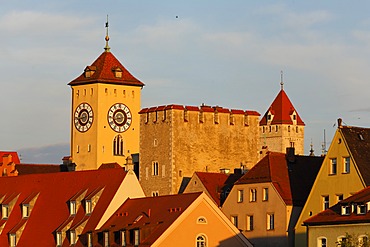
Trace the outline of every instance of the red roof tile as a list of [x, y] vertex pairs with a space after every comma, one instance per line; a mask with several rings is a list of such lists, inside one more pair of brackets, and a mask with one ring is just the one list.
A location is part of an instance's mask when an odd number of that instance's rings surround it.
[[342, 209], [342, 205], [347, 205], [351, 206], [352, 205], [365, 204], [370, 201], [370, 186], [343, 200], [328, 209], [315, 215], [303, 222], [306, 225], [326, 225], [347, 224], [366, 223], [370, 223], [370, 211], [367, 209], [365, 214], [357, 214], [356, 209], [348, 215], [341, 215]]
[[135, 199], [128, 199], [98, 231], [103, 231], [106, 229], [113, 231], [124, 229], [128, 230], [133, 229], [139, 229], [143, 232], [146, 231], [146, 236], [141, 236], [145, 239], [140, 239], [140, 246], [149, 246], [155, 242], [169, 227], [203, 192], [199, 192], [197, 193], [191, 193], [165, 196], [141, 198]]
[[[55, 246], [55, 239], [53, 233], [57, 229], [70, 217], [68, 206], [68, 201], [76, 194], [80, 191], [87, 191], [86, 195], [104, 186], [104, 190], [93, 211], [86, 224], [85, 228], [90, 230], [95, 228], [123, 180], [127, 173], [121, 169], [106, 169], [89, 171], [69, 172], [65, 172], [46, 174], [37, 174], [14, 177], [8, 177], [0, 178], [0, 194], [5, 196], [4, 201], [11, 200], [15, 195], [19, 195], [15, 205], [0, 235], [0, 246], [8, 246], [8, 233], [22, 222], [22, 216], [20, 204], [36, 193], [40, 193], [38, 197], [25, 226], [23, 233], [17, 241], [17, 246]], [[84, 219], [85, 215], [83, 207], [81, 206], [74, 217], [73, 222], [80, 222]]]
[[[78, 85], [96, 83], [118, 84], [125, 85], [138, 86], [142, 87], [144, 84], [133, 76], [130, 73], [118, 60], [111, 52], [103, 52], [93, 63], [93, 64], [85, 69], [90, 70], [96, 70], [90, 77], [85, 77], [85, 73], [83, 73], [78, 77], [69, 83], [70, 86]], [[122, 70], [122, 77], [116, 77], [114, 73], [114, 69], [119, 68]]]
[[260, 122], [260, 125], [267, 125], [267, 116], [270, 111], [274, 116], [271, 122], [271, 124], [293, 124], [293, 122], [291, 118], [291, 114], [295, 111], [296, 112], [297, 120], [297, 125], [305, 125], [301, 118], [288, 97], [284, 90], [282, 89], [276, 97], [271, 105], [262, 118]]
[[287, 205], [304, 205], [323, 160], [323, 157], [302, 156], [294, 155], [294, 159], [291, 161], [288, 160], [286, 154], [274, 152], [268, 152], [266, 156], [261, 160], [257, 164], [234, 184], [250, 184], [271, 182]]
[[209, 194], [218, 206], [220, 206], [220, 196], [221, 190], [225, 184], [228, 178], [228, 175], [221, 173], [200, 172], [199, 172], [195, 172], [195, 174], [199, 179], [202, 183], [208, 192]]
[[13, 151], [0, 151], [0, 163], [3, 163], [3, 156], [6, 155], [10, 155], [8, 154], [12, 155], [12, 159], [15, 164], [19, 164], [20, 162], [20, 160], [18, 156], [17, 152]]

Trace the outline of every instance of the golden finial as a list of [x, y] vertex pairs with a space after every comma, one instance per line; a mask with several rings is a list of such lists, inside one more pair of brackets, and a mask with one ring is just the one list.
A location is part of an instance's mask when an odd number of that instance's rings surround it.
[[105, 24], [106, 30], [106, 34], [105, 39], [106, 43], [105, 48], [104, 48], [106, 52], [110, 52], [110, 48], [108, 42], [109, 42], [108, 27], [109, 27], [108, 20], [108, 14], [107, 16], [107, 20]]

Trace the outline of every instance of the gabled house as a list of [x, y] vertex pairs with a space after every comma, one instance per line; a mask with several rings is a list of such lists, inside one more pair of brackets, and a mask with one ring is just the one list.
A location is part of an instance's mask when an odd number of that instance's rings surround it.
[[118, 169], [103, 169], [90, 171], [50, 173], [46, 174], [36, 174], [13, 177], [5, 177], [0, 179], [0, 204], [1, 208], [0, 229], [0, 246], [83, 246], [78, 236], [88, 230], [90, 231], [100, 227], [117, 209], [128, 197], [132, 198], [145, 196], [133, 171], [125, 172], [122, 167]]
[[11, 151], [0, 151], [0, 177], [3, 176], [17, 176], [18, 174], [18, 172], [16, 168], [16, 164], [19, 164], [20, 162], [17, 152]]
[[234, 169], [234, 173], [228, 173], [224, 172], [220, 173], [204, 172], [195, 172], [191, 178], [184, 191], [184, 193], [199, 192], [204, 192], [214, 201], [216, 205], [220, 207], [225, 200], [235, 182], [243, 175], [242, 169]]
[[370, 244], [369, 239], [370, 235], [370, 187], [368, 187], [355, 194], [329, 208], [306, 220], [303, 224], [307, 227], [308, 243], [308, 247], [325, 246], [334, 246], [335, 243], [349, 241], [347, 233], [351, 238], [359, 243], [359, 246], [369, 246]]
[[285, 247], [294, 245], [294, 227], [309, 193], [323, 160], [323, 157], [304, 156], [294, 155], [294, 148], [288, 148], [287, 154], [274, 152], [270, 152], [249, 171], [235, 183], [231, 191], [223, 205], [222, 210], [225, 214], [255, 246], [278, 246]]
[[296, 226], [296, 246], [307, 246], [306, 228], [302, 223], [309, 218], [334, 205], [370, 185], [370, 128], [347, 126], [342, 126], [342, 120], [338, 118], [338, 127], [335, 133], [328, 151], [303, 210]]
[[87, 246], [165, 246], [180, 246], [212, 247], [218, 246], [222, 247], [227, 246], [233, 247], [244, 246], [252, 246], [250, 242], [239, 231], [225, 216], [209, 197], [202, 192], [194, 193], [132, 199], [128, 199], [99, 230], [87, 233], [82, 236], [87, 242]]

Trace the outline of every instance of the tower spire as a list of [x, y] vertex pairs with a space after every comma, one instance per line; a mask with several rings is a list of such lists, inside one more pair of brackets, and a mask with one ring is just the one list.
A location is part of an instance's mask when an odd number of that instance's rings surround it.
[[105, 24], [106, 30], [106, 34], [105, 39], [106, 43], [105, 48], [104, 48], [106, 52], [110, 52], [110, 48], [108, 43], [109, 39], [108, 26], [109, 28], [108, 19], [108, 14], [107, 16], [107, 20]]
[[283, 89], [284, 84], [283, 79], [283, 72], [281, 69], [281, 79], [280, 77], [281, 80], [280, 82], [281, 88], [282, 91]]

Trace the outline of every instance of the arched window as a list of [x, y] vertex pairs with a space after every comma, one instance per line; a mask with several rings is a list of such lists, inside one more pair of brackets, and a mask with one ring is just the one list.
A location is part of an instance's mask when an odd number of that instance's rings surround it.
[[196, 239], [196, 247], [207, 247], [207, 243], [206, 236], [204, 235], [198, 235]]
[[318, 245], [316, 246], [321, 247], [327, 247], [327, 239], [324, 237], [319, 237], [318, 240]]
[[117, 135], [114, 139], [113, 144], [113, 151], [114, 155], [120, 156], [118, 155], [122, 156], [124, 155], [124, 151], [123, 138], [122, 139], [121, 135]]

